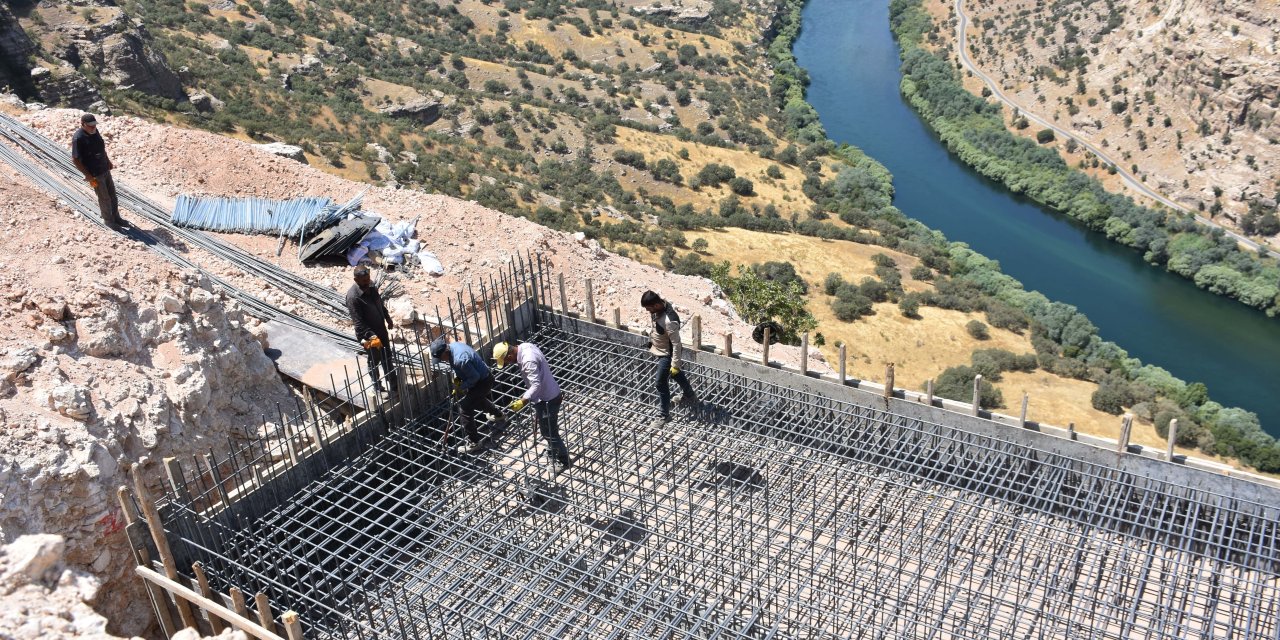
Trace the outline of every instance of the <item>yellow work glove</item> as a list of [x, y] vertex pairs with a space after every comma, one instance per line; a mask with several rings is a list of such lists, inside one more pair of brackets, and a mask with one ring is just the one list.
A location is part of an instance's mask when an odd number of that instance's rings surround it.
[[678, 367], [672, 366], [670, 369], [670, 376], [674, 376], [680, 373], [680, 369]]
[[96, 177], [88, 177], [87, 181], [93, 189], [97, 189], [99, 185], [99, 182]]
[[453, 378], [452, 395], [456, 396], [461, 393], [461, 382], [460, 378]]
[[527, 403], [526, 399], [521, 398], [514, 401], [509, 405], [509, 409], [513, 412], [519, 412]]
[[381, 349], [383, 346], [383, 344], [378, 336], [374, 336], [369, 339], [368, 344], [368, 349]]

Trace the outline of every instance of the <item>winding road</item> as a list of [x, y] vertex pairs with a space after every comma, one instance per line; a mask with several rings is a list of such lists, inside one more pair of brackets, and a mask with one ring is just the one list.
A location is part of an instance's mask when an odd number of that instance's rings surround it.
[[1264, 250], [1272, 257], [1280, 260], [1280, 253], [1247, 237], [1229, 229], [1175, 202], [1153, 190], [1094, 145], [1069, 131], [1015, 103], [1003, 93], [995, 81], [979, 69], [968, 54], [967, 31], [969, 20], [963, 9], [963, 0], [955, 0], [955, 8], [958, 19], [956, 29], [956, 46], [959, 58], [964, 67], [982, 81], [997, 99], [1017, 111], [1028, 120], [1053, 131], [1060, 137], [1071, 139], [1114, 168], [1125, 184], [1133, 190], [1174, 210], [1192, 214], [1196, 222], [1212, 228], [1222, 229], [1226, 235], [1253, 251]]

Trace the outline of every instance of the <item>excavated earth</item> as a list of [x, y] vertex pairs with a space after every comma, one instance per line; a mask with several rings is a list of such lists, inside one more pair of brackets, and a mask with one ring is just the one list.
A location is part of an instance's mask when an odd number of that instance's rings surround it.
[[[128, 466], [141, 463], [146, 478], [161, 478], [158, 461], [170, 455], [185, 459], [273, 429], [277, 407], [293, 407], [293, 393], [263, 351], [271, 339], [264, 327], [198, 273], [182, 270], [122, 236], [95, 226], [5, 165], [0, 165], [0, 305], [0, 505], [0, 574], [0, 638], [108, 638], [153, 635], [150, 607], [132, 569], [115, 490], [127, 481]], [[493, 275], [517, 253], [540, 252], [567, 278], [569, 300], [581, 310], [586, 277], [592, 280], [599, 315], [620, 307], [624, 322], [638, 327], [649, 320], [637, 301], [646, 288], [664, 293], [684, 316], [701, 315], [707, 343], [731, 330], [736, 345], [750, 345], [750, 331], [710, 280], [662, 272], [605, 251], [597, 244], [455, 198], [351, 182], [217, 135], [159, 125], [128, 117], [99, 117], [118, 180], [170, 208], [179, 193], [280, 198], [319, 194], [343, 201], [368, 188], [363, 208], [394, 221], [418, 218], [419, 239], [444, 263], [445, 275], [402, 275], [406, 291], [393, 307], [403, 323], [414, 314], [429, 315], [455, 291]], [[277, 257], [276, 237], [223, 235], [228, 240], [295, 273], [344, 293], [350, 283], [348, 266], [301, 266], [292, 243]], [[217, 258], [189, 248], [191, 258], [214, 274], [282, 308], [342, 328], [341, 324]], [[68, 141], [78, 122], [78, 110], [19, 111], [20, 118], [54, 140]], [[799, 360], [795, 348], [774, 348], [774, 359], [790, 365]], [[125, 220], [147, 229], [138, 216], [125, 210]]]

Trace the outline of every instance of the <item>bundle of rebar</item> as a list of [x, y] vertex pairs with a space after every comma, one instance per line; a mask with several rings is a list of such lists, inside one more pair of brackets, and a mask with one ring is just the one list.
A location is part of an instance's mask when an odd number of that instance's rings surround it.
[[339, 208], [327, 197], [302, 197], [285, 200], [278, 200], [255, 197], [238, 197], [232, 198], [182, 195], [177, 198], [171, 218], [174, 225], [201, 230], [234, 233], [284, 235], [291, 238], [300, 237], [302, 230], [324, 216], [328, 219]]

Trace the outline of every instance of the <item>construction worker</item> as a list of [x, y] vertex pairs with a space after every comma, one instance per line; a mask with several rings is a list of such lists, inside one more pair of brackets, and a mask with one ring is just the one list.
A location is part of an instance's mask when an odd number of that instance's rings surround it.
[[383, 302], [377, 287], [373, 285], [368, 266], [360, 265], [353, 270], [354, 283], [346, 294], [345, 303], [355, 327], [355, 334], [366, 352], [368, 373], [379, 396], [387, 397], [388, 393], [383, 387], [379, 369], [388, 381], [390, 389], [390, 397], [399, 399], [398, 375], [391, 356], [389, 328], [394, 328], [394, 324]]
[[679, 335], [680, 319], [673, 307], [656, 293], [650, 290], [642, 295], [641, 306], [650, 313], [653, 323], [650, 352], [659, 357], [656, 384], [660, 402], [661, 415], [654, 426], [660, 426], [670, 421], [671, 394], [668, 381], [674, 378], [684, 393], [680, 403], [689, 406], [696, 406], [699, 401], [681, 367], [682, 343]]
[[112, 229], [119, 229], [123, 223], [119, 214], [117, 193], [111, 173], [114, 166], [105, 149], [105, 142], [98, 131], [96, 117], [92, 114], [86, 113], [81, 116], [81, 125], [73, 136], [71, 147], [73, 163], [82, 173], [87, 181], [96, 192], [103, 222]]
[[[479, 453], [490, 447], [492, 435], [500, 432], [505, 424], [502, 412], [492, 401], [492, 390], [494, 382], [490, 369], [474, 349], [463, 342], [448, 342], [443, 336], [430, 343], [430, 354], [436, 361], [448, 363], [455, 374], [453, 394], [461, 399], [460, 403], [462, 422], [471, 444], [462, 450], [467, 453]], [[494, 417], [489, 437], [482, 437], [475, 422], [476, 411], [482, 411]]]
[[554, 474], [558, 475], [571, 465], [571, 459], [558, 429], [558, 416], [563, 395], [551, 373], [547, 359], [536, 344], [528, 342], [522, 343], [514, 348], [506, 342], [499, 342], [494, 346], [493, 353], [496, 368], [501, 369], [506, 365], [517, 364], [528, 386], [527, 390], [508, 407], [512, 413], [519, 412], [527, 404], [532, 403], [535, 411], [535, 418], [541, 435], [546, 440]]

